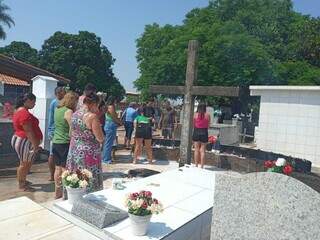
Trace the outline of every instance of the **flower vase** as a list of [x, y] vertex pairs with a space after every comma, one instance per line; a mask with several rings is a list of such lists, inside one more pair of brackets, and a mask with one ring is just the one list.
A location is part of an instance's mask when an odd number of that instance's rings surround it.
[[76, 188], [66, 187], [67, 190], [68, 202], [73, 205], [74, 203], [75, 202], [82, 198], [82, 197], [85, 193], [86, 188]]
[[149, 223], [152, 215], [140, 216], [134, 215], [129, 213], [129, 218], [131, 222], [132, 233], [137, 236], [142, 236], [146, 235], [148, 228]]

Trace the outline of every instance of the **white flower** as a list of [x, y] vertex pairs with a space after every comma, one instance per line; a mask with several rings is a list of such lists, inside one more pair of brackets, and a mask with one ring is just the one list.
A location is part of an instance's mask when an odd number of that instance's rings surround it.
[[89, 183], [85, 180], [80, 180], [79, 183], [80, 188], [86, 188], [88, 184]]
[[278, 158], [275, 164], [275, 165], [279, 167], [284, 166], [285, 166], [286, 162], [287, 161], [283, 158]]
[[83, 174], [89, 178], [89, 179], [92, 178], [92, 174], [89, 170], [85, 169], [83, 169], [82, 171], [82, 175]]
[[71, 177], [71, 182], [75, 183], [79, 181], [79, 179], [77, 175], [78, 174], [72, 174]]
[[66, 180], [70, 182], [72, 181], [72, 175], [71, 177], [70, 175], [66, 177]]
[[61, 176], [63, 179], [70, 175], [70, 172], [67, 170], [63, 172]]

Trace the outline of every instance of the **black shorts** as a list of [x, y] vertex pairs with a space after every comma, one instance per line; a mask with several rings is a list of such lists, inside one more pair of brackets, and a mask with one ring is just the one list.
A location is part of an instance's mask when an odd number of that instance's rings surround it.
[[69, 149], [69, 143], [67, 144], [57, 144], [53, 143], [53, 150], [52, 148], [53, 154], [53, 159], [55, 163], [56, 166], [65, 167], [66, 165], [67, 158]]
[[130, 122], [126, 121], [124, 125], [126, 133], [125, 135], [127, 139], [131, 140], [132, 134], [134, 129], [134, 125], [133, 122]]
[[208, 141], [208, 129], [206, 128], [194, 128], [192, 139], [192, 140], [196, 142], [207, 143]]
[[137, 138], [141, 138], [146, 140], [151, 139], [152, 139], [152, 128], [150, 124], [144, 124], [138, 123], [136, 129], [135, 137]]

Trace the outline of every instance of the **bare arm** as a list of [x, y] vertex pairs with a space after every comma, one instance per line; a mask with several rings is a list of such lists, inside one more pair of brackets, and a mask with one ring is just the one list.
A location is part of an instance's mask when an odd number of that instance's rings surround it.
[[71, 119], [73, 112], [73, 111], [69, 109], [69, 110], [66, 111], [64, 115], [64, 119], [68, 122], [69, 128], [69, 134], [71, 137]]
[[122, 123], [120, 119], [118, 117], [115, 111], [114, 106], [110, 105], [109, 105], [107, 109], [107, 110], [111, 117], [113, 121], [119, 125], [122, 125]]
[[39, 148], [40, 140], [41, 139], [37, 139], [33, 130], [31, 123], [30, 122], [28, 123], [23, 124], [23, 128], [25, 132], [28, 139], [32, 144], [33, 149], [36, 150]]
[[99, 143], [103, 143], [104, 141], [104, 136], [99, 119], [97, 115], [95, 114], [93, 114], [91, 122], [91, 128], [94, 135]]

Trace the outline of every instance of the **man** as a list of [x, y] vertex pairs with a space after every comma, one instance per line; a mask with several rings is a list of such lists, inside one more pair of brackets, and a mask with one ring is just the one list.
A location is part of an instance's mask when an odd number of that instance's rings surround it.
[[64, 88], [59, 86], [55, 88], [55, 94], [56, 98], [51, 102], [49, 110], [49, 114], [48, 131], [48, 137], [50, 141], [50, 146], [48, 162], [50, 172], [50, 176], [49, 181], [54, 181], [54, 176], [55, 166], [53, 158], [52, 147], [52, 141], [54, 133], [55, 128], [54, 119], [54, 112], [58, 105], [60, 100], [62, 100], [66, 92]]
[[127, 149], [131, 149], [130, 148], [131, 139], [134, 128], [134, 121], [137, 116], [138, 116], [137, 112], [135, 108], [136, 104], [132, 102], [133, 103], [130, 103], [128, 107], [123, 114], [123, 120], [125, 128], [126, 133], [125, 138], [125, 144]]

